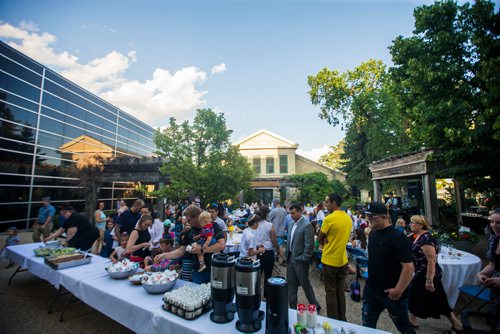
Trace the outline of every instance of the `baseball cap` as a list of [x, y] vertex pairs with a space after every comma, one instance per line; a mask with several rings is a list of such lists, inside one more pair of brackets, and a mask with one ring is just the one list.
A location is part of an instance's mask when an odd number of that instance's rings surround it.
[[163, 223], [164, 226], [170, 226], [171, 225], [171, 221], [169, 219], [165, 219]]
[[18, 231], [17, 227], [10, 227], [6, 230], [9, 231], [13, 231], [17, 232]]
[[365, 212], [366, 215], [372, 215], [387, 214], [387, 210], [386, 206], [382, 203], [378, 202], [373, 202], [369, 203]]

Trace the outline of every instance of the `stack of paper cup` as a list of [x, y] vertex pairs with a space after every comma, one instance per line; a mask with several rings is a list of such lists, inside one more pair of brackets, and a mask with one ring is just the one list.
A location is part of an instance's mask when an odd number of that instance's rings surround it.
[[306, 315], [306, 305], [304, 304], [298, 304], [297, 307], [297, 323], [306, 326], [307, 322]]
[[308, 307], [306, 317], [306, 326], [309, 328], [315, 328], [317, 324], [317, 312], [316, 305], [314, 304], [308, 304]]

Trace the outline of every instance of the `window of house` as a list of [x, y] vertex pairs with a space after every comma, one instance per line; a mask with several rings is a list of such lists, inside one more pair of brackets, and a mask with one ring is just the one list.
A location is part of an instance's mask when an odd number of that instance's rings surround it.
[[266, 173], [269, 174], [274, 174], [274, 157], [267, 157], [266, 160]]
[[260, 157], [254, 157], [253, 160], [253, 165], [254, 169], [257, 174], [261, 174], [261, 161]]
[[288, 173], [288, 156], [286, 155], [281, 155], [279, 156], [280, 166], [280, 173], [284, 173], [284, 174]]

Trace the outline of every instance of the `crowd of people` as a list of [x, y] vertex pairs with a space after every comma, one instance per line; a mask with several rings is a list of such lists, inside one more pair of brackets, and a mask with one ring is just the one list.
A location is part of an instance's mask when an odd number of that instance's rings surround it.
[[[289, 306], [296, 309], [298, 289], [302, 287], [309, 304], [315, 304], [319, 313], [321, 308], [310, 280], [309, 274], [315, 251], [321, 253], [322, 273], [326, 298], [326, 315], [331, 318], [347, 321], [345, 291], [348, 274], [356, 271], [350, 267], [346, 245], [366, 251], [369, 276], [364, 287], [362, 313], [363, 325], [374, 328], [382, 311], [386, 309], [400, 333], [414, 333], [419, 326], [419, 319], [448, 317], [451, 325], [450, 333], [461, 333], [462, 325], [450, 306], [441, 280], [442, 272], [438, 262], [438, 244], [430, 232], [430, 224], [426, 217], [419, 215], [411, 216], [409, 227], [404, 220], [395, 218], [389, 210], [394, 201], [385, 203], [372, 202], [353, 213], [351, 208], [342, 208], [342, 197], [331, 193], [318, 206], [306, 208], [303, 203], [282, 203], [276, 198], [270, 205], [244, 204], [233, 210], [224, 203], [214, 203], [202, 209], [199, 202], [167, 205], [163, 222], [142, 199], [133, 200], [129, 208], [124, 200], [118, 200], [114, 217], [104, 214], [104, 203], [98, 203], [92, 222], [67, 203], [60, 206], [60, 227], [50, 235], [56, 210], [50, 203], [50, 198], [45, 198], [33, 228], [33, 242], [48, 241], [65, 234], [66, 245], [83, 250], [91, 249], [114, 262], [127, 258], [149, 271], [178, 270], [182, 279], [200, 284], [210, 282], [211, 255], [225, 250], [227, 240], [237, 232], [242, 232], [239, 256], [259, 259], [264, 283], [272, 276], [274, 266], [279, 262], [286, 267]], [[491, 234], [487, 256], [489, 263], [478, 275], [478, 281], [491, 288], [493, 319], [500, 319], [500, 268], [500, 210], [494, 210], [490, 217]], [[9, 232], [9, 243], [14, 244], [20, 242], [12, 228]], [[268, 296], [265, 285], [263, 299]]]

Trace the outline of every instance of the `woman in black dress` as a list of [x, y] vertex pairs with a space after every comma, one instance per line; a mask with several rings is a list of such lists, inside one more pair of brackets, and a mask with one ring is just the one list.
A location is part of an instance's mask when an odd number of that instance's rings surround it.
[[462, 324], [453, 312], [448, 303], [447, 297], [441, 281], [442, 271], [437, 262], [437, 242], [428, 230], [429, 224], [425, 216], [415, 215], [410, 218], [411, 223], [410, 226], [412, 233], [410, 240], [412, 240], [412, 250], [415, 268], [415, 273], [409, 288], [409, 301], [410, 321], [415, 328], [418, 328], [417, 318], [426, 318], [430, 317], [439, 319], [441, 314], [447, 316], [452, 326], [450, 333], [460, 333], [462, 330]]
[[67, 246], [77, 248], [85, 251], [90, 249], [99, 236], [98, 228], [92, 226], [87, 218], [78, 212], [77, 213], [70, 204], [64, 203], [60, 208], [60, 213], [65, 219], [63, 227], [61, 227], [55, 232], [44, 240], [44, 242], [57, 238], [64, 232], [66, 233], [66, 242]]
[[141, 262], [141, 268], [144, 264], [144, 259], [151, 254], [150, 249], [151, 243], [150, 241], [151, 237], [148, 229], [152, 224], [153, 220], [152, 216], [148, 215], [143, 215], [138, 222], [135, 229], [130, 233], [129, 239], [127, 243], [127, 247], [124, 254], [130, 254], [130, 260], [134, 262]]

